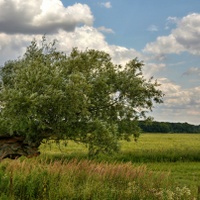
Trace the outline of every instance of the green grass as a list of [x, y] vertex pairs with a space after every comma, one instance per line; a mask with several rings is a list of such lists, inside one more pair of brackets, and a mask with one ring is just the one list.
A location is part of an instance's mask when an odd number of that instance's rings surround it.
[[200, 134], [142, 134], [137, 143], [129, 142], [131, 143], [122, 143], [122, 154], [127, 156], [128, 157], [130, 156], [131, 161], [134, 162], [175, 162], [179, 161], [184, 162], [199, 162], [200, 160]]
[[[120, 143], [121, 147], [121, 151], [118, 153], [110, 155], [100, 155], [94, 159], [97, 161], [118, 162], [146, 163], [159, 162], [200, 162], [200, 134], [143, 134], [136, 143], [133, 139], [131, 142], [127, 142], [123, 141]], [[87, 148], [83, 144], [79, 144], [69, 141], [66, 147], [62, 141], [59, 145], [52, 143], [49, 145], [45, 144], [41, 145], [40, 149], [43, 155], [47, 155], [48, 158], [54, 159], [59, 159], [63, 158], [68, 159], [76, 157], [78, 159], [87, 159]]]
[[178, 162], [172, 163], [169, 162], [165, 163], [148, 163], [146, 164], [147, 168], [152, 170], [156, 172], [169, 172], [170, 178], [174, 183], [175, 181], [177, 185], [182, 186], [186, 185], [187, 186], [194, 192], [192, 193], [197, 193], [197, 189], [199, 185], [200, 187], [200, 163], [198, 162]]
[[177, 184], [182, 186], [186, 185], [191, 188], [194, 193], [197, 193], [197, 189], [200, 184], [200, 134], [142, 134], [137, 143], [122, 143], [122, 155], [127, 155], [127, 161], [128, 157], [133, 162], [145, 163], [147, 168], [157, 172], [161, 171], [170, 173], [170, 178], [174, 180]]
[[123, 143], [122, 146], [122, 150], [125, 151], [139, 150], [140, 151], [158, 151], [181, 150], [185, 151], [190, 150], [195, 150], [199, 151], [200, 141], [200, 134], [142, 134], [139, 139], [137, 143]]
[[166, 200], [170, 199], [170, 195], [175, 199], [180, 199], [187, 200], [197, 196], [197, 188], [200, 184], [200, 134], [143, 134], [137, 142], [121, 142], [121, 153], [110, 155], [100, 155], [96, 158], [90, 159], [87, 156], [87, 148], [83, 145], [69, 141], [67, 147], [62, 141], [59, 146], [52, 141], [51, 145], [43, 144], [40, 146], [41, 153], [40, 157], [29, 159], [23, 157], [17, 160], [12, 160], [6, 159], [0, 163], [0, 200], [29, 199], [29, 200], [36, 199], [68, 199], [87, 199], [98, 200], [143, 199], [152, 200], [161, 199]]
[[[197, 189], [200, 184], [200, 134], [142, 134], [137, 142], [132, 141], [130, 142], [121, 141], [121, 152], [111, 156], [101, 155], [97, 158], [95, 160], [99, 162], [104, 161], [112, 163], [115, 162], [121, 163], [132, 162], [133, 165], [137, 166], [143, 164], [145, 164], [149, 170], [156, 172], [164, 172], [170, 174], [170, 179], [178, 185], [182, 186], [186, 185], [191, 189], [193, 193], [197, 193]], [[58, 159], [62, 157], [66, 159], [70, 159], [75, 157], [78, 159], [87, 159], [87, 148], [83, 145], [69, 142], [68, 146], [61, 145], [62, 154], [58, 148], [54, 143], [51, 148], [54, 149], [54, 152], [50, 151], [50, 149], [48, 145], [41, 146], [42, 151], [48, 155], [52, 153], [54, 159]]]

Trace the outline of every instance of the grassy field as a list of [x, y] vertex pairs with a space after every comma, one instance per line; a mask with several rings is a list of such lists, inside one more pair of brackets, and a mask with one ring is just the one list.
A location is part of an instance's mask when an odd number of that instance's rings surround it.
[[87, 158], [87, 149], [84, 145], [68, 142], [67, 146], [61, 142], [59, 146], [52, 142], [51, 145], [43, 144], [40, 148], [42, 153], [39, 157], [30, 159], [22, 158], [18, 160], [11, 161], [7, 159], [0, 163], [0, 199], [30, 199], [68, 199], [102, 199], [117, 199], [145, 199], [149, 200], [154, 199], [193, 199], [197, 198], [197, 189], [200, 184], [200, 134], [142, 134], [137, 142], [121, 142], [121, 152], [113, 155], [100, 155], [94, 159]]
[[[130, 142], [121, 142], [121, 152], [111, 156], [102, 155], [95, 159], [95, 160], [99, 162], [104, 161], [111, 163], [115, 162], [122, 163], [131, 162], [135, 166], [145, 165], [149, 169], [156, 172], [164, 172], [170, 174], [170, 178], [179, 185], [183, 186], [186, 185], [195, 193], [197, 193], [197, 189], [200, 184], [200, 134], [142, 134], [137, 142], [132, 141]], [[60, 148], [54, 144], [50, 146], [46, 145], [41, 146], [41, 151], [48, 156], [53, 154], [52, 159], [60, 158], [64, 158], [68, 159], [76, 157], [78, 159], [87, 159], [87, 148], [83, 145], [70, 142], [66, 147], [61, 144]]]
[[135, 146], [128, 143], [123, 145], [123, 152], [129, 153], [134, 152], [139, 155], [140, 161], [143, 159], [147, 167], [147, 168], [151, 169], [155, 171], [170, 172], [170, 178], [172, 178], [180, 185], [186, 185], [190, 187], [193, 191], [197, 190], [197, 187], [200, 186], [200, 134], [142, 134], [139, 141]]

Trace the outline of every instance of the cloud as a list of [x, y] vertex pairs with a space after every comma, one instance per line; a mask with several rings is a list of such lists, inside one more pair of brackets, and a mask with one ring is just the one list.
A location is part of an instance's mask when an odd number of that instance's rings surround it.
[[155, 42], [148, 43], [145, 47], [143, 51], [144, 52], [153, 54], [158, 55], [162, 55], [162, 56], [166, 54], [175, 53], [177, 54], [184, 50], [184, 47], [180, 44], [177, 41], [174, 35], [172, 34], [168, 35], [170, 36], [166, 36], [158, 37]]
[[166, 30], [170, 29], [171, 25], [176, 25], [178, 23], [179, 19], [177, 17], [173, 17], [169, 16], [166, 21], [167, 21], [165, 27]]
[[80, 27], [76, 27], [75, 31], [73, 32], [67, 32], [62, 30], [58, 32], [60, 33], [58, 34], [52, 35], [47, 37], [50, 39], [55, 39], [55, 37], [58, 41], [58, 48], [62, 51], [66, 52], [70, 52], [73, 47], [77, 47], [81, 50], [84, 50], [88, 48], [91, 49], [95, 49], [99, 50], [104, 51], [110, 54], [112, 58], [114, 63], [123, 65], [125, 64], [132, 59], [136, 57], [142, 58], [142, 54], [141, 54], [134, 49], [131, 49], [120, 46], [115, 45], [111, 45], [106, 42], [105, 37], [99, 30], [93, 27], [90, 27], [85, 25], [85, 26]]
[[143, 73], [144, 71], [145, 76], [149, 78], [156, 75], [156, 73], [161, 71], [165, 69], [166, 65], [167, 64], [161, 63], [149, 62], [147, 61], [144, 66], [143, 69]]
[[166, 94], [164, 98], [164, 106], [172, 109], [173, 108], [183, 109], [187, 108], [188, 110], [191, 109], [198, 108], [200, 114], [200, 98], [199, 100], [200, 92], [200, 87], [189, 88], [185, 89], [166, 78], [161, 78], [159, 79], [158, 79], [161, 84], [161, 90]]
[[[0, 66], [4, 64], [3, 63], [7, 61], [7, 60], [16, 59], [20, 56], [25, 52], [26, 48], [30, 43], [31, 39], [32, 41], [34, 37], [37, 38], [37, 36], [35, 35], [27, 35], [15, 34], [9, 35], [4, 33], [0, 33]], [[41, 40], [41, 35], [40, 38]], [[39, 37], [38, 38], [39, 40]]]
[[[144, 54], [150, 59], [147, 59], [147, 66], [151, 65], [150, 69], [154, 71], [155, 75], [158, 71], [158, 75], [162, 75], [161, 70], [177, 66], [186, 66], [185, 61], [181, 60], [175, 60], [171, 63], [169, 59], [174, 57], [168, 57], [167, 54], [178, 54], [182, 57], [181, 53], [186, 52], [192, 55], [199, 56], [200, 54], [200, 14], [196, 13], [193, 13], [181, 18], [172, 17], [168, 17], [166, 26], [169, 30], [173, 25], [173, 28], [169, 34], [165, 36], [160, 36], [154, 41], [147, 44], [143, 50]], [[200, 94], [199, 80], [200, 72], [200, 67], [191, 67], [186, 70], [181, 74], [183, 76], [177, 77], [177, 81], [183, 82], [183, 77], [185, 81], [185, 88], [179, 84], [173, 82], [167, 78], [158, 78], [158, 82], [162, 84], [160, 88], [165, 94], [164, 101], [163, 105], [157, 105], [152, 113], [156, 120], [161, 121], [181, 122], [185, 122], [199, 124], [199, 120], [197, 116], [200, 116], [200, 102], [199, 98]], [[162, 62], [166, 62], [166, 64], [162, 65]], [[174, 78], [177, 71], [173, 70], [175, 71]], [[153, 66], [155, 65], [155, 71]], [[160, 63], [160, 69], [159, 66], [159, 61]], [[167, 74], [163, 76], [167, 76]]]
[[[123, 47], [115, 45], [110, 45], [106, 42], [105, 37], [99, 30], [95, 28], [90, 26], [85, 25], [80, 27], [76, 27], [73, 32], [69, 32], [60, 29], [57, 33], [49, 34], [51, 35], [46, 35], [48, 41], [51, 41], [55, 39], [58, 41], [57, 45], [57, 49], [66, 53], [70, 53], [73, 47], [77, 47], [81, 50], [86, 50], [87, 48], [91, 49], [95, 49], [104, 51], [110, 54], [113, 59], [113, 62], [117, 64], [124, 64], [136, 57], [142, 58], [142, 55], [134, 49], [130, 49]], [[43, 34], [39, 35], [13, 34], [11, 35], [3, 33], [0, 36], [0, 65], [2, 65], [6, 60], [11, 59], [15, 59], [24, 53], [26, 48], [34, 38], [39, 41], [41, 40]]]
[[[103, 33], [113, 33], [112, 29], [104, 28], [106, 27], [95, 28], [92, 26], [93, 16], [89, 7], [83, 4], [76, 4], [66, 7], [65, 8], [60, 0], [38, 0], [38, 2], [18, 0], [0, 0], [0, 65], [3, 65], [4, 62], [11, 59], [15, 59], [22, 55], [25, 52], [26, 48], [34, 38], [40, 41], [43, 35], [46, 34], [47, 40], [51, 41], [55, 39], [58, 40], [57, 45], [58, 49], [66, 53], [70, 53], [73, 47], [77, 47], [81, 50], [84, 50], [88, 48], [101, 50], [109, 53], [112, 57], [114, 62], [120, 64], [126, 64], [129, 60], [141, 56], [136, 50], [108, 44]], [[103, 4], [108, 7], [112, 6], [109, 1]]]
[[104, 27], [105, 26], [100, 26], [102, 27], [98, 27], [97, 29], [102, 32], [107, 33], [114, 33], [114, 31], [112, 29]]
[[59, 29], [62, 29], [66, 31], [74, 31], [75, 27], [81, 24], [92, 25], [94, 19], [91, 12], [89, 7], [87, 5], [83, 5], [78, 3], [71, 6], [65, 8], [60, 0], [39, 0], [35, 1], [11, 0], [0, 0], [0, 33], [14, 34], [18, 33], [23, 34], [46, 34], [58, 32]]
[[196, 67], [192, 67], [190, 68], [185, 72], [182, 74], [185, 76], [191, 76], [195, 75], [196, 77], [196, 75], [199, 76], [200, 76], [200, 68]]
[[167, 36], [162, 36], [157, 38], [155, 42], [148, 43], [145, 47], [143, 51], [148, 53], [157, 54], [173, 54], [171, 53], [177, 54], [185, 51], [195, 55], [200, 55], [200, 39], [199, 41], [200, 35], [200, 14], [196, 13], [194, 13], [186, 16], [181, 19], [173, 18], [169, 18], [169, 20], [174, 21], [172, 22], [176, 23], [176, 28], [172, 30], [170, 34]]
[[83, 25], [85, 26], [77, 27], [75, 28], [74, 32], [67, 32], [63, 30], [60, 30], [58, 34], [55, 34], [47, 37], [50, 39], [48, 40], [55, 39], [58, 41], [58, 46], [59, 50], [66, 52], [70, 52], [71, 51], [73, 47], [77, 47], [81, 50], [86, 50], [87, 48], [91, 49], [108, 50], [109, 45], [108, 44], [105, 40], [105, 36], [95, 28], [94, 27]]
[[187, 51], [190, 52], [192, 54], [200, 55], [200, 40], [199, 42], [200, 34], [200, 14], [194, 13], [193, 13], [182, 18], [178, 24], [178, 28], [176, 29], [172, 32], [175, 37], [176, 37], [176, 41], [184, 47], [186, 52]]
[[109, 45], [109, 48], [107, 52], [110, 54], [113, 59], [114, 63], [124, 65], [131, 60], [135, 58], [143, 59], [141, 58], [143, 58], [142, 54], [136, 51], [135, 49], [131, 48], [130, 49], [125, 47], [114, 45]]
[[199, 124], [199, 119], [196, 117], [200, 115], [200, 98], [199, 100], [200, 92], [200, 87], [197, 87], [185, 89], [166, 78], [161, 78], [157, 80], [162, 84], [160, 88], [165, 94], [164, 100], [164, 104], [158, 105], [154, 110], [155, 121], [156, 120], [160, 121], [179, 122], [187, 122], [192, 123]]
[[165, 96], [164, 102], [165, 100], [165, 106], [168, 107], [172, 108], [173, 107], [179, 107], [180, 109], [180, 105], [182, 107], [190, 103], [190, 97], [191, 93], [187, 90], [182, 89], [181, 86], [178, 85], [172, 82], [166, 78], [160, 78], [159, 81], [161, 84], [161, 88], [163, 92], [163, 93], [167, 94]]
[[111, 2], [103, 2], [105, 3], [100, 3], [100, 5], [106, 8], [111, 8], [112, 7]]
[[[38, 0], [38, 2], [18, 0], [0, 0], [0, 66], [7, 60], [14, 59], [23, 54], [33, 38], [40, 40], [45, 33], [49, 41], [56, 39], [58, 40], [58, 49], [64, 52], [69, 53], [73, 47], [77, 47], [82, 50], [89, 48], [101, 50], [108, 52], [112, 56], [113, 60], [116, 64], [125, 64], [132, 59], [136, 57], [145, 61], [147, 58], [132, 48], [127, 48], [120, 46], [108, 44], [103, 33], [115, 33], [112, 29], [107, 28], [103, 26], [98, 28], [91, 27], [94, 19], [90, 9], [87, 5], [78, 3], [65, 8], [60, 0]], [[153, 72], [160, 68], [161, 64], [148, 64], [148, 72]], [[111, 7], [111, 2], [106, 2], [101, 4], [107, 7]]]
[[158, 27], [155, 25], [150, 25], [147, 30], [151, 32], [157, 32], [158, 31]]

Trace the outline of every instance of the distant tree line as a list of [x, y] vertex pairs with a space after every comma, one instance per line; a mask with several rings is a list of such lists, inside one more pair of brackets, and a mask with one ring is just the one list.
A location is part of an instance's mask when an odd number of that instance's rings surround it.
[[194, 125], [186, 123], [176, 123], [166, 122], [162, 122], [152, 121], [154, 122], [139, 121], [139, 126], [143, 132], [154, 133], [200, 133], [200, 125]]

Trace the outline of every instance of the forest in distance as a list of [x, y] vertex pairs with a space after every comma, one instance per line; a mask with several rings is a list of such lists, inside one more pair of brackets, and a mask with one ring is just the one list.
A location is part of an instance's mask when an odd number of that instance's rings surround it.
[[144, 121], [139, 121], [138, 124], [142, 132], [151, 133], [200, 133], [200, 125], [193, 125], [185, 122], [185, 123], [166, 122], [150, 121], [152, 122]]

